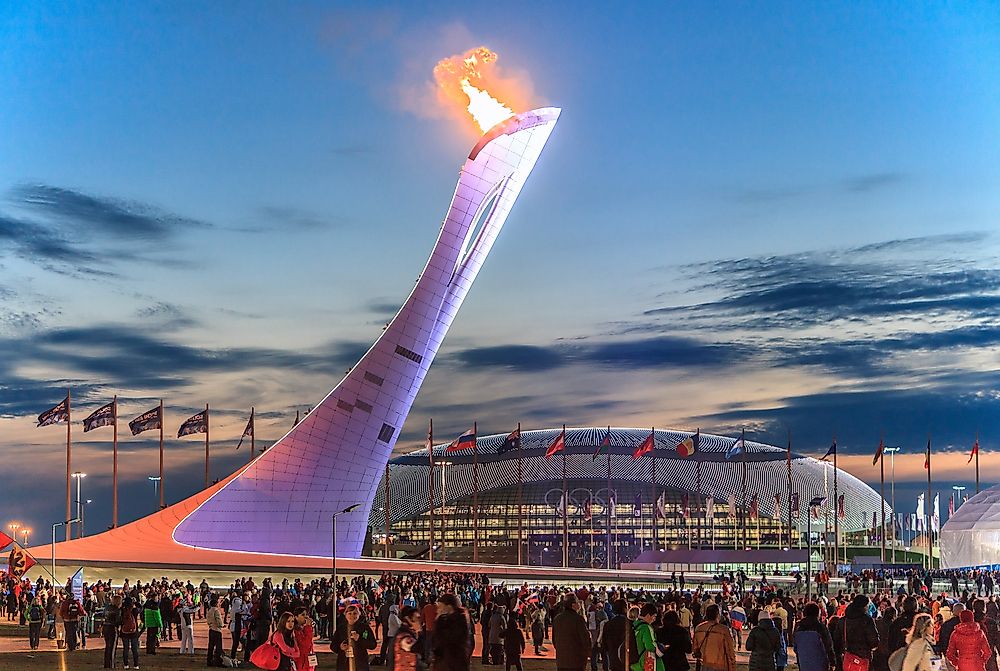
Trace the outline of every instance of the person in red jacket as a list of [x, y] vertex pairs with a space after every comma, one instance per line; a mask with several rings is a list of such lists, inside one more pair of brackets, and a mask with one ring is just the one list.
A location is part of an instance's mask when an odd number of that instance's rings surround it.
[[946, 657], [951, 664], [960, 671], [984, 671], [986, 667], [986, 662], [992, 656], [992, 651], [986, 636], [978, 624], [974, 622], [973, 612], [965, 610], [959, 614], [960, 622], [954, 629], [949, 640]]
[[66, 645], [70, 651], [74, 651], [77, 647], [79, 633], [79, 621], [87, 614], [82, 604], [71, 592], [62, 603], [60, 609], [60, 614], [64, 622], [66, 637]]
[[294, 611], [295, 628], [294, 632], [296, 647], [300, 655], [294, 660], [296, 671], [313, 671], [315, 659], [313, 644], [314, 632], [314, 624], [308, 614], [308, 609], [304, 606], [299, 606]]

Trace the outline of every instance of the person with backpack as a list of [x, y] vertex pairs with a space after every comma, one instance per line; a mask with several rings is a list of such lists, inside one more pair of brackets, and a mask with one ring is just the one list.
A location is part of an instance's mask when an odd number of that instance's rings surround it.
[[69, 651], [75, 651], [77, 647], [79, 634], [79, 624], [80, 620], [86, 613], [82, 605], [71, 592], [63, 602], [60, 610], [60, 614], [64, 624], [66, 639], [66, 644]]
[[123, 649], [123, 663], [125, 669], [130, 669], [130, 655], [135, 668], [139, 669], [139, 619], [135, 601], [131, 596], [126, 596], [122, 604], [121, 615], [121, 625], [119, 631]]
[[105, 605], [102, 629], [102, 636], [105, 642], [104, 655], [104, 663], [103, 668], [114, 668], [114, 656], [116, 651], [118, 639], [118, 633], [121, 623], [121, 608], [122, 600], [119, 595], [115, 595], [108, 604]]
[[42, 626], [45, 619], [45, 610], [42, 605], [41, 598], [36, 595], [26, 610], [26, 618], [29, 629], [29, 645], [31, 650], [37, 650], [39, 646], [40, 636]]

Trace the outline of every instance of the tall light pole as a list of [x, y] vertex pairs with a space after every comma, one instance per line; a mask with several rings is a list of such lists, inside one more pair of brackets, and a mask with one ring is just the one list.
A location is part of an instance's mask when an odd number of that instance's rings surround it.
[[53, 582], [53, 587], [57, 587], [57, 581], [55, 571], [56, 550], [55, 537], [56, 529], [61, 526], [67, 526], [80, 521], [79, 517], [61, 522], [53, 523], [52, 526], [51, 549], [51, 574]]
[[21, 532], [23, 536], [23, 541], [22, 546], [27, 547], [28, 545], [28, 537], [31, 532], [31, 528], [21, 528]]
[[336, 630], [337, 620], [337, 609], [338, 603], [337, 582], [336, 546], [337, 536], [336, 532], [337, 522], [337, 517], [343, 514], [347, 514], [352, 512], [361, 506], [360, 502], [349, 506], [338, 512], [332, 514], [332, 572], [334, 600], [334, 607], [332, 615], [332, 626], [331, 641]]
[[[71, 474], [76, 481], [77, 486], [76, 499], [76, 515], [74, 522], [78, 523], [82, 518], [81, 489], [82, 491], [82, 479], [86, 477], [86, 473], [78, 471]], [[82, 536], [81, 530], [79, 528], [78, 531], [77, 538]]]
[[889, 453], [891, 458], [891, 502], [890, 506], [893, 512], [894, 519], [892, 525], [892, 563], [894, 564], [896, 560], [896, 548], [897, 544], [896, 529], [896, 517], [897, 513], [895, 505], [894, 492], [895, 479], [894, 470], [894, 460], [895, 454], [901, 450], [901, 446], [886, 446], [883, 451]]
[[955, 492], [955, 496], [954, 509], [957, 511], [960, 506], [962, 502], [962, 496], [963, 491], [967, 489], [967, 486], [953, 485], [952, 488]]
[[16, 541], [17, 530], [21, 526], [19, 522], [12, 522], [8, 524], [8, 528], [12, 529], [12, 535]]
[[447, 460], [441, 460], [436, 463], [441, 465], [442, 470], [441, 485], [441, 512], [440, 516], [441, 526], [441, 557], [442, 561], [447, 561], [446, 546], [446, 519], [445, 515], [446, 499], [446, 468], [454, 463]]
[[160, 476], [148, 476], [147, 479], [153, 483], [154, 489], [154, 498], [157, 497], [161, 480]]
[[80, 538], [84, 537], [85, 533], [85, 507], [93, 501], [91, 499], [87, 499], [81, 503], [80, 512], [79, 518], [80, 518], [79, 536]]

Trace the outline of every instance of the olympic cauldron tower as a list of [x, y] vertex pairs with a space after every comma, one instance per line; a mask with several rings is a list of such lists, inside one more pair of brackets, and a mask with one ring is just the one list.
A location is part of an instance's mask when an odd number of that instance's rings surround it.
[[332, 515], [358, 502], [362, 506], [338, 518], [336, 545], [338, 557], [360, 557], [372, 502], [389, 457], [420, 386], [456, 314], [488, 254], [559, 117], [560, 109], [543, 108], [515, 115], [492, 128], [476, 143], [462, 169], [452, 202], [426, 266], [401, 309], [371, 348], [337, 385], [303, 420], [253, 461], [218, 484], [149, 517], [102, 534], [59, 544], [59, 556], [80, 561], [138, 561], [130, 555], [161, 556], [182, 563], [240, 563], [230, 553], [329, 558], [331, 551]]

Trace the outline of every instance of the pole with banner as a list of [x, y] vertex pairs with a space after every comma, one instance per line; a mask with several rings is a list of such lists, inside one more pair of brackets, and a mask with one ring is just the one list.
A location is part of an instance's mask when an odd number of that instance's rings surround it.
[[[209, 417], [209, 406], [206, 402], [205, 415], [205, 489], [210, 485], [210, 465], [209, 432], [209, 426], [210, 422]], [[161, 481], [161, 498], [163, 490]]]
[[388, 461], [385, 470], [385, 527], [384, 550], [384, 558], [389, 559], [390, 518], [390, 506], [391, 502], [390, 485], [390, 467]]
[[479, 484], [478, 473], [479, 469], [478, 462], [478, 436], [477, 423], [474, 421], [473, 432], [473, 458], [474, 462], [473, 477], [473, 562], [478, 564], [478, 554], [479, 532], [478, 518], [479, 512], [478, 498], [479, 494]]
[[933, 568], [932, 554], [933, 542], [933, 531], [931, 527], [931, 520], [930, 509], [932, 498], [931, 492], [932, 488], [931, 453], [931, 437], [929, 432], [926, 450], [925, 467], [927, 474], [927, 504], [925, 509], [927, 510], [925, 527], [926, 533], [927, 555], [927, 567], [929, 570]]
[[791, 431], [789, 428], [788, 435], [786, 458], [787, 483], [788, 487], [788, 497], [787, 512], [788, 516], [787, 520], [788, 524], [788, 547], [791, 549], [793, 532], [792, 507], [792, 476], [791, 453]]
[[429, 469], [429, 548], [428, 552], [429, 560], [433, 561], [434, 557], [435, 535], [435, 520], [434, 516], [435, 506], [435, 491], [434, 478], [435, 468], [433, 450], [433, 421], [431, 417], [429, 423], [426, 446], [428, 451]]
[[523, 479], [523, 453], [521, 435], [521, 425], [518, 421], [517, 430], [518, 472], [518, 489], [517, 496], [518, 518], [517, 542], [518, 546], [518, 565], [523, 565]]
[[[66, 520], [70, 520], [73, 518], [72, 511], [71, 481], [72, 476], [71, 455], [71, 389], [68, 388], [66, 400], [66, 421], [67, 425], [66, 444]], [[71, 529], [73, 523], [67, 523], [65, 528], [66, 538], [67, 541], [72, 538]]]
[[884, 563], [886, 559], [886, 535], [885, 502], [885, 483], [884, 460], [884, 434], [880, 436], [880, 443], [876, 455], [880, 468], [880, 486], [881, 528], [880, 537], [881, 553], [880, 560]]

